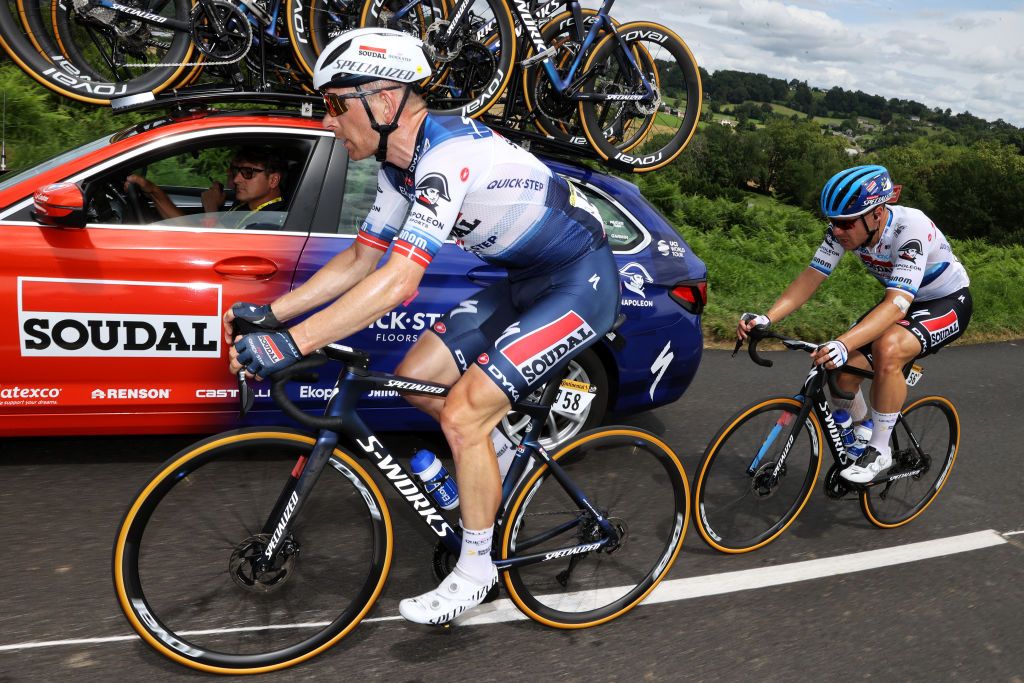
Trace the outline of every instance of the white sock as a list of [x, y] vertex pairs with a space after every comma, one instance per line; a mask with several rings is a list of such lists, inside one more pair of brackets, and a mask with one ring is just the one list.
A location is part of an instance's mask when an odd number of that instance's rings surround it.
[[873, 447], [881, 454], [886, 455], [891, 455], [890, 438], [895, 425], [899, 417], [900, 413], [882, 413], [872, 410], [872, 419], [874, 423], [872, 434], [868, 446]]
[[500, 427], [495, 427], [491, 434], [491, 439], [498, 461], [499, 471], [501, 480], [503, 481], [507, 472], [515, 455], [516, 449], [516, 445], [508, 439]]
[[491, 547], [492, 543], [493, 525], [481, 530], [475, 530], [463, 529], [461, 552], [456, 567], [464, 574], [478, 583], [486, 583], [491, 579], [492, 573]]
[[854, 423], [862, 422], [868, 414], [868, 408], [861, 389], [859, 387], [853, 399], [844, 399], [833, 397], [831, 401], [834, 413], [837, 408], [846, 411], [851, 417]]

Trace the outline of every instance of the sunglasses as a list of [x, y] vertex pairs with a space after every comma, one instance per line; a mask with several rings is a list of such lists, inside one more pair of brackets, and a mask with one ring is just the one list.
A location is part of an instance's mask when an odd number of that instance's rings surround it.
[[321, 93], [328, 113], [331, 117], [337, 117], [343, 115], [348, 111], [349, 107], [347, 100], [358, 99], [364, 98], [365, 96], [385, 91], [398, 89], [405, 86], [397, 85], [362, 91], [357, 91], [345, 94]]
[[840, 221], [836, 220], [830, 220], [829, 225], [831, 229], [836, 230], [845, 231], [850, 230], [857, 226], [857, 222], [863, 217], [858, 217], [853, 219]]
[[233, 178], [240, 173], [244, 179], [248, 180], [253, 178], [256, 173], [265, 172], [266, 168], [260, 168], [248, 166], [240, 166], [232, 165], [229, 167], [230, 177]]

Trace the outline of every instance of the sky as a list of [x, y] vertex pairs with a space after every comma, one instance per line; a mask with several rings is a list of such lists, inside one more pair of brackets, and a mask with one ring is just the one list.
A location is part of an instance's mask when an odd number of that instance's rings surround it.
[[[701, 66], [712, 72], [723, 69], [763, 73], [773, 77], [806, 81], [810, 86], [827, 89], [836, 85], [849, 90], [921, 102], [930, 108], [951, 109], [953, 113], [966, 111], [990, 121], [1000, 119], [1024, 128], [1024, 0], [902, 0], [617, 0], [610, 14], [620, 21], [647, 19], [670, 27], [685, 40]], [[587, 0], [583, 6], [598, 7], [597, 0]]]

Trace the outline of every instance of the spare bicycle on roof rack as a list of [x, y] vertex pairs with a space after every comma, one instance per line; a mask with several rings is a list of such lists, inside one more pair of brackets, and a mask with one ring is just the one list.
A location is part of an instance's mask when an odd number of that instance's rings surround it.
[[317, 57], [328, 42], [352, 27], [383, 26], [419, 36], [436, 69], [433, 78], [420, 85], [432, 110], [479, 118], [512, 139], [537, 148], [594, 160], [619, 170], [641, 172], [659, 169], [674, 160], [690, 141], [699, 120], [702, 92], [697, 62], [683, 40], [668, 28], [644, 20], [621, 24], [609, 16], [615, 0], [606, 0], [598, 10], [581, 8], [577, 1], [444, 0], [317, 0], [311, 3], [298, 0], [174, 0], [157, 3], [152, 0], [78, 0], [47, 5], [40, 0], [17, 0], [17, 19], [9, 4], [0, 4], [0, 43], [19, 66], [50, 90], [82, 102], [106, 106], [118, 98], [206, 86], [265, 92], [312, 92], [310, 77]]

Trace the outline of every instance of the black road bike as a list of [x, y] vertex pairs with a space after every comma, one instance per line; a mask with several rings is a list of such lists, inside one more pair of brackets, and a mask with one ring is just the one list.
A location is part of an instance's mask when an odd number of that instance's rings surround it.
[[[826, 444], [834, 460], [824, 480], [824, 492], [835, 500], [852, 493], [859, 497], [861, 510], [869, 522], [880, 528], [900, 527], [918, 517], [939, 494], [956, 459], [960, 434], [959, 416], [951, 400], [941, 396], [926, 396], [913, 401], [903, 410], [891, 437], [893, 464], [884, 480], [864, 485], [851, 484], [838, 475], [851, 461], [824, 393], [826, 378], [834, 396], [853, 398], [834, 385], [835, 373], [844, 372], [871, 379], [874, 373], [847, 365], [833, 372], [814, 365], [796, 397], [772, 397], [743, 408], [716, 433], [705, 451], [694, 485], [695, 520], [700, 535], [712, 548], [727, 553], [743, 553], [758, 549], [779, 537], [795, 520], [811, 496], [821, 465]], [[757, 345], [764, 338], [778, 339], [787, 349], [813, 352], [819, 345], [790, 338], [756, 327], [749, 337], [748, 352], [757, 364], [771, 368], [772, 362], [758, 355]], [[920, 379], [920, 367], [910, 364], [905, 370], [910, 385]]]
[[[369, 470], [375, 470], [420, 521], [427, 536], [437, 540], [433, 570], [439, 581], [454, 565], [461, 546], [460, 529], [434, 502], [423, 486], [365, 425], [354, 409], [361, 394], [376, 388], [441, 398], [449, 387], [370, 370], [366, 353], [334, 344], [272, 377], [272, 397], [287, 415], [316, 432], [312, 435], [290, 428], [258, 427], [225, 432], [189, 446], [164, 463], [133, 500], [118, 530], [113, 557], [113, 578], [118, 599], [132, 627], [158, 652], [189, 667], [215, 673], [258, 673], [284, 668], [316, 655], [343, 638], [367, 615], [382, 591], [393, 559], [393, 524], [388, 502]], [[503, 484], [503, 501], [497, 516], [493, 557], [510, 598], [526, 615], [549, 626], [582, 629], [614, 619], [640, 603], [669, 572], [681, 548], [689, 516], [689, 490], [682, 465], [669, 446], [650, 433], [630, 427], [607, 427], [583, 433], [549, 454], [538, 443], [540, 429], [561, 385], [550, 381], [537, 403], [525, 399], [513, 407], [532, 420]], [[305, 414], [289, 400], [285, 383], [301, 379], [329, 358], [345, 364], [322, 418]]]
[[[516, 0], [365, 0], [360, 22], [363, 26], [385, 26], [420, 36], [434, 60], [434, 74], [427, 84], [427, 101], [432, 110], [485, 119], [488, 124], [522, 133], [535, 125], [542, 134], [536, 142], [567, 142], [575, 154], [592, 150], [599, 160], [619, 169], [636, 172], [654, 171], [673, 161], [691, 139], [700, 117], [702, 90], [697, 62], [683, 40], [668, 28], [644, 20], [620, 25], [609, 16], [615, 0], [605, 0], [598, 10], [582, 9], [578, 1], [536, 2]], [[552, 14], [560, 5], [566, 9], [562, 13]]]

